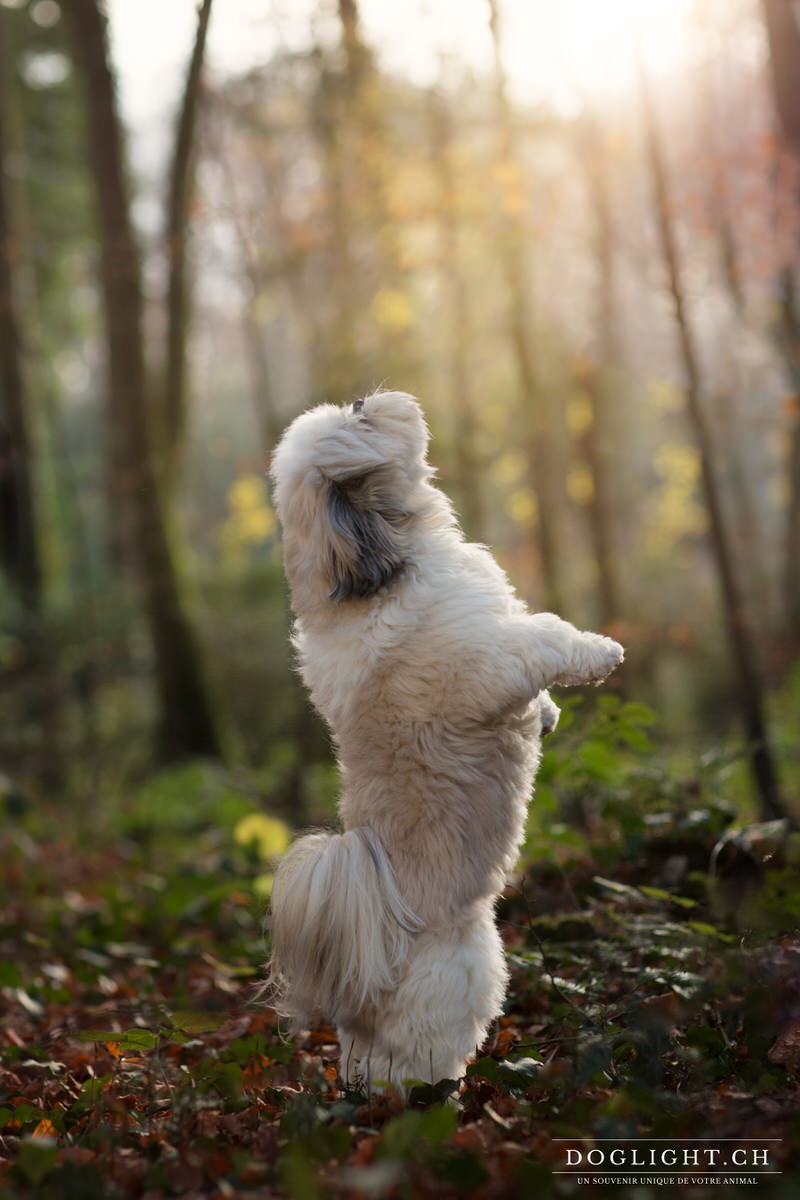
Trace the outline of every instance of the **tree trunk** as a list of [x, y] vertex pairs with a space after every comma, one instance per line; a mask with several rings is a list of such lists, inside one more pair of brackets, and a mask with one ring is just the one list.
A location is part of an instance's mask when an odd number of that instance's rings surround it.
[[688, 417], [700, 456], [702, 484], [710, 523], [711, 545], [718, 576], [734, 666], [738, 676], [738, 695], [748, 740], [751, 763], [765, 819], [785, 816], [765, 720], [762, 687], [752, 634], [748, 626], [744, 603], [736, 573], [715, 470], [712, 440], [702, 402], [702, 386], [693, 330], [687, 309], [677, 247], [670, 218], [671, 206], [666, 169], [650, 89], [644, 70], [640, 65], [641, 99], [657, 226], [673, 304], [684, 370]]
[[352, 400], [357, 394], [359, 372], [357, 364], [356, 299], [355, 289], [361, 282], [361, 273], [355, 270], [351, 224], [346, 189], [347, 174], [342, 152], [342, 109], [340, 80], [325, 67], [324, 52], [318, 52], [321, 77], [312, 102], [312, 119], [314, 132], [320, 147], [324, 183], [328, 199], [327, 207], [328, 225], [326, 242], [330, 262], [329, 285], [333, 298], [333, 314], [323, 353], [316, 352], [315, 391], [334, 401]]
[[[778, 326], [778, 341], [784, 360], [786, 374], [794, 401], [790, 417], [788, 471], [789, 490], [786, 510], [784, 596], [787, 630], [794, 649], [800, 646], [800, 314], [798, 310], [796, 288], [796, 263], [784, 266], [780, 276], [780, 320]], [[800, 67], [800, 27], [796, 7], [788, 0], [762, 0], [767, 33], [775, 104], [786, 143], [800, 161], [800, 89], [797, 84]]]
[[594, 220], [593, 247], [597, 273], [597, 282], [595, 310], [597, 327], [597, 364], [592, 364], [580, 380], [591, 405], [591, 420], [584, 439], [584, 449], [593, 480], [593, 490], [588, 509], [591, 535], [598, 575], [601, 624], [605, 628], [621, 617], [620, 587], [616, 565], [617, 551], [613, 514], [612, 479], [610, 455], [613, 384], [613, 373], [619, 365], [620, 354], [615, 297], [614, 237], [603, 151], [597, 126], [593, 123], [583, 128], [578, 154], [586, 176], [588, 196]]
[[438, 183], [437, 211], [440, 252], [440, 276], [447, 299], [447, 327], [446, 350], [449, 390], [449, 410], [456, 417], [455, 453], [461, 515], [466, 532], [474, 539], [481, 540], [483, 527], [482, 466], [480, 461], [475, 399], [469, 370], [468, 353], [470, 342], [470, 297], [459, 250], [458, 185], [454, 175], [452, 156], [453, 133], [446, 99], [434, 87], [428, 94], [428, 111], [434, 168]]
[[187, 407], [186, 388], [186, 347], [189, 322], [189, 289], [186, 276], [187, 233], [193, 185], [193, 148], [207, 33], [212, 0], [202, 0], [198, 13], [197, 31], [188, 71], [178, 122], [171, 169], [167, 204], [165, 237], [168, 265], [166, 312], [167, 327], [164, 406], [167, 482], [170, 491], [174, 484], [184, 443]]
[[789, 491], [786, 510], [784, 595], [787, 625], [793, 651], [800, 647], [800, 314], [798, 310], [795, 270], [787, 265], [781, 273], [780, 340], [783, 350], [787, 377], [792, 391], [791, 416], [788, 463]]
[[143, 327], [143, 300], [139, 249], [132, 228], [123, 160], [123, 134], [117, 109], [113, 76], [107, 53], [106, 22], [96, 0], [65, 0], [64, 7], [72, 22], [77, 56], [82, 68], [87, 96], [89, 156], [99, 210], [101, 249], [101, 278], [108, 337], [109, 405], [112, 427], [112, 458], [123, 509], [131, 517], [136, 566], [154, 651], [159, 708], [159, 755], [166, 760], [196, 755], [221, 756], [221, 746], [193, 634], [183, 607], [161, 507], [147, 421]]
[[[368, 259], [369, 267], [366, 273], [369, 303], [385, 288], [405, 296], [408, 282], [399, 236], [399, 225], [391, 205], [394, 176], [391, 157], [392, 131], [388, 120], [384, 80], [376, 67], [373, 53], [363, 39], [358, 0], [337, 0], [344, 64], [341, 92], [340, 132], [349, 151], [347, 162], [350, 196], [364, 198], [360, 226], [372, 232], [374, 249]], [[411, 320], [380, 325], [380, 338], [377, 347], [378, 357], [372, 368], [373, 377], [386, 378], [390, 384], [401, 387], [415, 358], [415, 348], [411, 338]]]
[[14, 263], [18, 248], [11, 222], [11, 207], [5, 167], [8, 153], [8, 92], [12, 75], [6, 42], [7, 18], [0, 5], [0, 563], [24, 607], [34, 613], [40, 610], [42, 579], [36, 530], [31, 440], [22, 366], [22, 353], [14, 282]]
[[769, 53], [775, 103], [783, 132], [787, 142], [795, 151], [800, 151], [800, 90], [797, 86], [797, 72], [800, 61], [800, 27], [792, 0], [762, 0], [769, 47]]
[[[507, 333], [520, 381], [524, 408], [529, 430], [526, 447], [538, 509], [537, 522], [538, 550], [543, 578], [546, 606], [558, 612], [564, 612], [557, 515], [558, 507], [554, 484], [553, 439], [544, 395], [539, 383], [533, 342], [526, 260], [528, 249], [523, 223], [519, 215], [501, 206], [498, 244], [509, 297]], [[496, 117], [499, 138], [495, 164], [501, 169], [519, 160], [500, 47], [500, 20], [497, 0], [489, 0], [489, 21], [494, 53]]]

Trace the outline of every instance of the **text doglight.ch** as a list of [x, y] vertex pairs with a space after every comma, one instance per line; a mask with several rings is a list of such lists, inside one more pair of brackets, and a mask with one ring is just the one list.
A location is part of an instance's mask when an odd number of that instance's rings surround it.
[[572, 1147], [566, 1148], [567, 1167], [580, 1169], [586, 1167], [599, 1168], [606, 1166], [625, 1169], [638, 1168], [702, 1168], [721, 1169], [766, 1167], [770, 1166], [767, 1148], [741, 1147], [725, 1151], [718, 1147], [684, 1147], [657, 1148], [617, 1147], [609, 1150], [597, 1147], [589, 1149]]

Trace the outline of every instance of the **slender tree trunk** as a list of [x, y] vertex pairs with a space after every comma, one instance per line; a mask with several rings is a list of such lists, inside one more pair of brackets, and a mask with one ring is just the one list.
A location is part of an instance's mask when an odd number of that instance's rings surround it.
[[365, 78], [371, 67], [370, 56], [361, 36], [359, 7], [358, 0], [338, 0], [338, 13], [342, 36], [342, 45], [345, 53], [346, 65], [346, 77], [352, 98], [357, 98]]
[[725, 517], [715, 471], [712, 440], [702, 402], [702, 385], [694, 335], [686, 303], [677, 246], [670, 217], [671, 207], [667, 175], [651, 94], [644, 69], [640, 66], [642, 108], [658, 230], [673, 303], [686, 382], [685, 386], [688, 416], [700, 456], [702, 484], [709, 518], [712, 550], [719, 580], [734, 668], [738, 676], [738, 697], [749, 743], [750, 757], [764, 818], [784, 817], [764, 712], [763, 692], [752, 633], [748, 626], [744, 603], [735, 569]]
[[787, 376], [792, 390], [793, 402], [788, 456], [789, 492], [786, 509], [784, 594], [787, 624], [794, 650], [800, 645], [800, 314], [798, 310], [795, 270], [785, 266], [780, 279], [781, 295], [780, 339], [783, 349]]
[[[337, 0], [344, 64], [341, 92], [341, 118], [340, 135], [349, 152], [347, 162], [350, 195], [363, 198], [362, 226], [373, 231], [374, 251], [370, 258], [367, 279], [370, 300], [386, 288], [405, 294], [407, 279], [398, 235], [399, 223], [391, 208], [393, 177], [391, 157], [391, 127], [388, 120], [384, 85], [370, 48], [363, 40], [358, 0]], [[411, 321], [407, 320], [382, 326], [378, 348], [377, 375], [402, 386], [402, 381], [393, 379], [395, 371], [406, 377], [414, 356], [410, 337]]]
[[469, 535], [480, 541], [483, 527], [482, 467], [480, 459], [475, 399], [469, 367], [469, 354], [471, 321], [469, 289], [465, 276], [459, 248], [460, 225], [457, 181], [454, 174], [452, 153], [453, 135], [452, 124], [445, 97], [435, 87], [428, 94], [428, 118], [430, 127], [433, 161], [438, 183], [437, 211], [440, 252], [440, 276], [447, 299], [447, 329], [446, 350], [449, 391], [449, 411], [457, 417], [455, 452], [461, 514], [465, 528]]
[[[737, 560], [747, 562], [746, 576], [739, 571], [751, 611], [758, 611], [762, 625], [770, 615], [769, 599], [774, 593], [762, 550], [758, 509], [755, 497], [757, 485], [746, 435], [743, 430], [735, 392], [719, 393], [715, 398], [713, 427], [719, 432], [718, 459], [725, 465], [720, 474], [724, 493], [734, 523]], [[708, 223], [714, 233], [721, 275], [730, 303], [733, 318], [746, 329], [749, 323], [736, 235], [728, 198], [724, 148], [719, 143], [718, 99], [714, 81], [716, 72], [710, 68], [700, 77], [698, 101], [699, 126], [698, 137], [708, 164], [711, 182], [708, 204]], [[722, 60], [726, 48], [711, 13], [707, 12], [700, 18], [705, 52], [709, 61]]]
[[[557, 511], [558, 507], [554, 484], [553, 442], [548, 409], [537, 375], [536, 355], [534, 350], [526, 264], [528, 248], [523, 223], [518, 214], [501, 205], [499, 248], [509, 299], [507, 334], [517, 368], [528, 427], [527, 448], [538, 509], [537, 522], [538, 550], [543, 578], [546, 605], [556, 611], [564, 612]], [[499, 139], [495, 164], [502, 169], [519, 160], [500, 46], [500, 20], [498, 0], [488, 0], [490, 29], [494, 53], [496, 117]]]
[[12, 226], [10, 197], [5, 169], [8, 153], [9, 102], [8, 92], [12, 75], [8, 65], [10, 57], [6, 43], [7, 17], [0, 6], [0, 563], [23, 605], [32, 612], [38, 612], [41, 602], [42, 577], [36, 530], [31, 438], [22, 364], [20, 329], [15, 293], [14, 262], [18, 246]]
[[112, 455], [124, 511], [131, 516], [136, 565], [154, 650], [160, 717], [160, 753], [165, 760], [195, 755], [220, 756], [220, 742], [192, 630], [183, 607], [161, 507], [147, 421], [143, 325], [143, 300], [139, 249], [132, 228], [123, 160], [123, 139], [107, 46], [106, 21], [96, 0], [65, 0], [64, 7], [72, 22], [77, 55], [83, 71], [87, 97], [89, 154], [99, 213], [102, 254], [101, 279], [108, 336], [109, 404], [113, 428]]
[[165, 238], [168, 262], [168, 278], [166, 308], [167, 327], [164, 406], [167, 460], [167, 484], [173, 486], [184, 444], [187, 409], [186, 348], [190, 315], [186, 257], [188, 228], [194, 176], [193, 153], [203, 65], [212, 0], [203, 0], [199, 8], [196, 36], [187, 75], [178, 122], [171, 169], [167, 205]]
[[[788, 469], [789, 490], [786, 511], [784, 597], [787, 628], [794, 650], [800, 645], [800, 400], [800, 314], [798, 310], [796, 275], [797, 263], [793, 262], [782, 269], [780, 276], [780, 320], [778, 326], [778, 343], [783, 355], [787, 379], [795, 400], [790, 419]], [[775, 104], [785, 140], [800, 163], [800, 88], [797, 81], [800, 68], [800, 24], [796, 7], [788, 0], [762, 0], [769, 50]]]
[[[224, 174], [229, 217], [241, 260], [241, 268], [247, 287], [242, 306], [242, 324], [251, 384], [253, 407], [261, 434], [263, 452], [268, 455], [275, 448], [283, 428], [270, 369], [262, 322], [257, 313], [262, 300], [273, 295], [282, 285], [287, 289], [290, 305], [300, 322], [310, 326], [307, 332], [309, 358], [313, 358], [321, 340], [299, 277], [308, 251], [306, 247], [292, 248], [292, 233], [286, 222], [281, 205], [281, 188], [285, 181], [282, 177], [274, 178], [278, 168], [264, 154], [261, 193], [268, 231], [265, 235], [261, 227], [249, 228], [244, 205], [239, 194], [236, 169], [231, 163], [228, 147], [234, 139], [229, 137], [229, 123], [235, 118], [235, 109], [229, 106], [222, 97], [216, 96], [214, 107], [214, 120], [206, 123], [206, 132], [211, 131], [211, 140], [204, 151], [218, 162]], [[263, 249], [265, 243], [279, 248], [271, 259], [265, 261]]]
[[355, 268], [352, 247], [352, 234], [346, 188], [346, 172], [342, 151], [341, 89], [339, 79], [325, 68], [323, 56], [320, 50], [320, 79], [312, 110], [313, 127], [320, 147], [323, 167], [323, 177], [328, 199], [327, 208], [328, 221], [327, 246], [330, 265], [329, 284], [333, 297], [333, 316], [324, 354], [316, 353], [316, 390], [332, 399], [344, 400], [356, 396], [359, 373], [357, 366], [356, 299], [354, 284], [362, 282]]
[[242, 322], [251, 382], [253, 406], [261, 433], [262, 447], [265, 455], [272, 452], [281, 434], [281, 423], [277, 412], [261, 325], [256, 316], [259, 301], [265, 293], [267, 280], [263, 278], [258, 255], [247, 232], [237, 203], [235, 179], [222, 145], [217, 146], [217, 157], [224, 171], [231, 200], [230, 217], [242, 261], [242, 268], [249, 290], [243, 301]]
[[589, 200], [594, 220], [593, 247], [597, 273], [595, 314], [597, 327], [598, 363], [590, 367], [580, 381], [591, 405], [591, 420], [584, 439], [584, 450], [593, 478], [593, 491], [588, 507], [591, 534], [598, 576], [601, 621], [604, 628], [621, 617], [620, 588], [616, 563], [618, 558], [614, 525], [613, 485], [610, 458], [613, 376], [621, 358], [617, 322], [614, 236], [603, 152], [598, 127], [594, 123], [584, 128], [578, 151], [585, 173]]

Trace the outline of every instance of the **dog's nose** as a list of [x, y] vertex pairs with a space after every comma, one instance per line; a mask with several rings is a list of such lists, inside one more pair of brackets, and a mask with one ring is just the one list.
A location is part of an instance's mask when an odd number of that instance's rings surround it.
[[355, 414], [359, 413], [363, 410], [364, 404], [364, 399], [356, 399], [352, 405], [352, 412]]

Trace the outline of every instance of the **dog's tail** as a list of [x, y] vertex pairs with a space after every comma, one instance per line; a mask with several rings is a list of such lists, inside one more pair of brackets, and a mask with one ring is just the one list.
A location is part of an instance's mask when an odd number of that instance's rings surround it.
[[407, 958], [409, 938], [423, 927], [404, 900], [387, 853], [373, 830], [362, 827], [340, 834], [314, 833], [297, 840], [280, 864], [272, 889], [271, 910], [272, 951], [266, 987], [273, 1004], [298, 1029], [320, 1014], [337, 1022], [355, 1017], [384, 990], [395, 987], [400, 969]]

